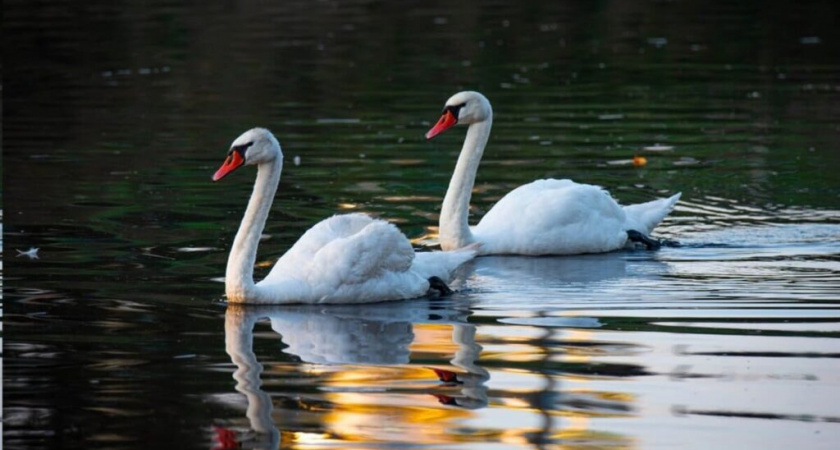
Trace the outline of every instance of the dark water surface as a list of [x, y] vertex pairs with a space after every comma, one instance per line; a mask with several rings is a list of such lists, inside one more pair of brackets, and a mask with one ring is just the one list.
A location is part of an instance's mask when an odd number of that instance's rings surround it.
[[[6, 1], [3, 14], [4, 448], [462, 448], [466, 449], [835, 448], [840, 437], [840, 30], [835, 2], [684, 1], [494, 2], [110, 2]], [[450, 95], [462, 89], [482, 90], [494, 105], [495, 123], [473, 196], [473, 221], [510, 189], [538, 177], [565, 177], [606, 187], [624, 204], [683, 192], [682, 202], [656, 233], [683, 242], [683, 247], [560, 258], [481, 258], [463, 268], [459, 294], [441, 301], [424, 300], [365, 306], [245, 308], [227, 307], [222, 299], [225, 258], [252, 186], [253, 171], [244, 170], [214, 185], [209, 179], [235, 137], [252, 126], [270, 127], [282, 142], [287, 162], [259, 257], [258, 276], [309, 227], [337, 211], [361, 211], [389, 219], [420, 244], [434, 243], [437, 215], [463, 136], [463, 127], [428, 143], [422, 137]], [[628, 163], [636, 154], [648, 158], [644, 167]], [[37, 259], [18, 253], [38, 247]]]

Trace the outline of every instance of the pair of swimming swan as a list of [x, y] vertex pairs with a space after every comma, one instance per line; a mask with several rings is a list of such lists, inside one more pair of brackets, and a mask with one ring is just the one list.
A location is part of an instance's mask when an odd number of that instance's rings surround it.
[[492, 107], [481, 93], [466, 91], [454, 95], [446, 103], [441, 119], [425, 136], [430, 139], [458, 123], [470, 125], [443, 204], [439, 225], [441, 252], [414, 252], [409, 240], [392, 224], [363, 214], [336, 215], [320, 222], [307, 231], [278, 261], [262, 281], [254, 283], [253, 271], [258, 245], [281, 176], [283, 155], [278, 141], [268, 130], [257, 128], [245, 132], [233, 142], [225, 161], [212, 178], [216, 182], [243, 165], [256, 165], [258, 170], [254, 189], [229, 255], [225, 281], [227, 299], [232, 302], [273, 304], [294, 303], [362, 303], [413, 298], [426, 295], [430, 289], [447, 292], [446, 285], [455, 269], [477, 255], [504, 254], [533, 255], [560, 255], [607, 252], [624, 247], [632, 239], [654, 245], [647, 236], [675, 205], [681, 194], [646, 203], [622, 207], [602, 188], [566, 180], [538, 180], [514, 189], [503, 198], [472, 228], [468, 222], [469, 205], [476, 174], [492, 126]]

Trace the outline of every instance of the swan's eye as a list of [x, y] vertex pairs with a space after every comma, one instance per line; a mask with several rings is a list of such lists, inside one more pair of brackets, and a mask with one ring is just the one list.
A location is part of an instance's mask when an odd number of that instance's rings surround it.
[[237, 152], [244, 160], [246, 150], [254, 144], [254, 142], [253, 141], [245, 144], [234, 146], [232, 147], [228, 153], [228, 157], [232, 156], [233, 152]]
[[445, 106], [442, 112], [445, 113], [446, 111], [450, 111], [456, 119], [459, 117], [459, 113], [461, 109], [462, 108], [467, 104], [465, 103], [461, 103], [463, 104], [455, 105]]
[[245, 144], [240, 145], [232, 147], [231, 151], [236, 151], [240, 153], [240, 154], [244, 156], [244, 154], [247, 149], [255, 143], [252, 141]]

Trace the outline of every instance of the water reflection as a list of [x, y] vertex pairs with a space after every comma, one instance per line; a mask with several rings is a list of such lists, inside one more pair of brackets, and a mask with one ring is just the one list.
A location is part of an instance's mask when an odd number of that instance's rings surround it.
[[[457, 348], [452, 363], [470, 373], [482, 373], [474, 362], [481, 348], [474, 342], [475, 327], [466, 323], [466, 314], [462, 311], [439, 306], [424, 300], [374, 305], [362, 305], [327, 307], [311, 305], [268, 307], [247, 307], [229, 304], [225, 316], [226, 351], [237, 368], [232, 376], [237, 380], [236, 390], [246, 396], [249, 431], [240, 434], [223, 427], [217, 427], [217, 441], [234, 439], [247, 448], [274, 448], [284, 435], [286, 440], [313, 439], [350, 439], [361, 436], [374, 440], [381, 439], [385, 425], [379, 425], [371, 432], [371, 414], [382, 413], [402, 429], [413, 423], [425, 428], [422, 412], [418, 417], [417, 406], [410, 406], [412, 397], [421, 398], [437, 388], [431, 381], [434, 371], [424, 366], [404, 367], [410, 362], [411, 346], [415, 343], [414, 324], [432, 321], [433, 325], [422, 333], [426, 339], [438, 340], [440, 327], [453, 327], [451, 342], [445, 349]], [[320, 392], [299, 397], [292, 393], [274, 394], [283, 397], [284, 408], [317, 411], [316, 433], [280, 432], [277, 428], [286, 425], [297, 430], [301, 423], [274, 423], [272, 396], [263, 389], [263, 368], [254, 351], [254, 326], [265, 318], [287, 346], [282, 351], [312, 365], [305, 368], [283, 367], [269, 371], [271, 377], [289, 378], [303, 375], [290, 372], [308, 372], [323, 380]], [[486, 395], [473, 393], [481, 382], [464, 383], [465, 374], [458, 383], [465, 398], [471, 396], [486, 399]], [[381, 403], [369, 392], [394, 392], [394, 402]], [[449, 417], [453, 414], [432, 410], [432, 416]], [[287, 404], [295, 396], [296, 406]], [[485, 369], [482, 377], [490, 376]]]
[[[601, 380], [626, 376], [626, 364], [593, 364], [592, 355], [627, 354], [614, 344], [596, 341], [591, 334], [562, 327], [524, 327], [511, 335], [499, 334], [493, 328], [472, 323], [460, 299], [442, 303], [419, 301], [377, 305], [326, 307], [313, 305], [265, 307], [228, 306], [225, 317], [226, 350], [235, 366], [236, 390], [246, 397], [247, 428], [230, 419], [232, 426], [216, 427], [217, 441], [234, 442], [246, 448], [274, 448], [280, 442], [289, 447], [319, 444], [334, 445], [356, 442], [401, 442], [416, 445], [468, 446], [493, 441], [544, 448], [566, 440], [620, 448], [628, 443], [623, 436], [591, 430], [590, 418], [628, 416], [633, 398], [623, 393], [604, 391], [597, 387], [562, 389], [565, 380], [580, 383], [595, 372]], [[255, 325], [268, 321], [275, 338], [261, 333], [261, 343], [271, 342], [269, 356], [260, 364], [254, 349]], [[299, 364], [283, 363], [276, 335], [287, 345], [281, 352], [300, 360]], [[489, 341], [490, 353], [483, 356], [485, 347], [479, 340]], [[238, 404], [228, 399], [225, 404]]]
[[455, 324], [452, 331], [452, 340], [458, 346], [454, 356], [449, 362], [454, 366], [464, 371], [456, 372], [448, 369], [432, 368], [441, 382], [448, 386], [456, 387], [459, 392], [455, 394], [433, 394], [438, 400], [442, 404], [468, 409], [475, 409], [484, 407], [488, 405], [487, 389], [485, 382], [489, 380], [490, 374], [485, 368], [477, 364], [482, 348], [475, 340], [476, 330], [475, 325], [461, 324]]
[[410, 351], [409, 347], [413, 340], [412, 314], [419, 314], [414, 302], [406, 303], [397, 302], [392, 305], [379, 305], [373, 308], [361, 308], [357, 305], [324, 308], [302, 306], [283, 309], [268, 315], [272, 329], [280, 335], [287, 346], [283, 351], [296, 356], [303, 362], [317, 364], [405, 364], [409, 362]]
[[[233, 375], [237, 383], [235, 389], [247, 397], [247, 411], [246, 415], [249, 420], [251, 430], [255, 432], [254, 436], [243, 437], [238, 440], [238, 444], [243, 448], [267, 449], [276, 448], [279, 442], [280, 433], [274, 424], [271, 415], [273, 407], [271, 397], [261, 389], [262, 382], [260, 377], [263, 371], [263, 367], [258, 361], [253, 349], [253, 326], [262, 315], [251, 313], [244, 309], [230, 306], [227, 311], [225, 317], [225, 338], [226, 350], [237, 368]], [[219, 442], [223, 448], [230, 448], [225, 445], [231, 438], [227, 430], [217, 428]]]
[[549, 286], [553, 287], [565, 285], [572, 283], [593, 283], [622, 278], [627, 274], [627, 255], [635, 254], [644, 257], [651, 257], [650, 253], [617, 252], [619, 253], [568, 256], [562, 257], [555, 256], [533, 257], [511, 256], [491, 256], [478, 258], [474, 263], [476, 273], [483, 277], [488, 277], [507, 280], [516, 280], [517, 284], [539, 283], [541, 287]]

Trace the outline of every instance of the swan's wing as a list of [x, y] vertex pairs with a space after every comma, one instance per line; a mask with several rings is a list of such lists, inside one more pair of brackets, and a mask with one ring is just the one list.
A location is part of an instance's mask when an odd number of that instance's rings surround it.
[[334, 216], [318, 224], [308, 231], [277, 263], [266, 278], [257, 284], [267, 290], [282, 292], [285, 299], [286, 287], [291, 286], [303, 294], [289, 301], [308, 303], [360, 303], [411, 298], [424, 295], [428, 288], [428, 281], [411, 270], [414, 252], [409, 241], [394, 225], [359, 214]]
[[363, 214], [356, 214], [336, 215], [321, 221], [305, 232], [292, 247], [280, 258], [265, 279], [294, 276], [302, 277], [309, 272], [312, 261], [316, 254], [324, 247], [337, 239], [343, 239], [354, 235], [377, 220]]
[[343, 237], [338, 237], [325, 245], [313, 256], [308, 276], [310, 280], [322, 282], [330, 281], [334, 284], [356, 284], [379, 278], [388, 273], [400, 273], [408, 271], [414, 257], [414, 252], [409, 241], [394, 225], [382, 220], [373, 220], [367, 225], [353, 233], [349, 232]]
[[360, 214], [350, 214], [333, 216], [320, 222], [307, 231], [289, 251], [280, 258], [264, 281], [294, 277], [304, 280], [314, 287], [318, 285], [336, 287], [342, 284], [350, 284], [359, 283], [378, 277], [387, 272], [406, 272], [415, 256], [409, 240], [392, 224]]
[[473, 230], [478, 241], [483, 243], [482, 253], [551, 254], [572, 254], [601, 252], [620, 248], [627, 238], [622, 227], [625, 221], [625, 213], [609, 194], [598, 186], [574, 183], [570, 180], [539, 180], [513, 190], [503, 198], [487, 213]]
[[351, 303], [373, 302], [418, 297], [424, 295], [428, 289], [428, 281], [410, 269], [414, 258], [414, 252], [409, 241], [395, 226], [383, 221], [375, 221], [353, 235], [335, 240], [326, 245], [314, 256], [307, 278], [308, 283], [316, 294], [318, 303]]

